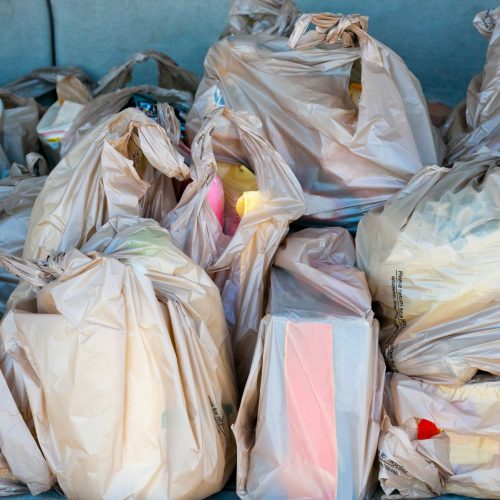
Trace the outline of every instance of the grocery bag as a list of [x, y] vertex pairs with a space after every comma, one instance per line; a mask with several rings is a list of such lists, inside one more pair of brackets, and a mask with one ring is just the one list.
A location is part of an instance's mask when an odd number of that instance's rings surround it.
[[469, 155], [477, 152], [482, 148], [486, 147], [497, 152], [500, 148], [500, 7], [491, 10], [483, 11], [476, 15], [473, 22], [479, 33], [489, 39], [485, 65], [483, 71], [472, 79], [468, 87], [466, 100], [459, 104], [453, 111], [444, 127], [444, 137], [448, 148], [447, 163], [453, 163], [465, 155]]
[[123, 110], [134, 96], [139, 96], [160, 103], [169, 104], [184, 116], [191, 107], [193, 100], [193, 95], [188, 91], [172, 89], [165, 89], [149, 85], [140, 85], [138, 86], [128, 87], [95, 97], [82, 108], [72, 122], [69, 128], [61, 139], [61, 155], [65, 154], [89, 131], [99, 125], [110, 116]]
[[124, 88], [128, 82], [132, 80], [132, 70], [136, 64], [152, 59], [156, 62], [158, 70], [158, 87], [181, 90], [195, 93], [199, 82], [197, 76], [180, 67], [169, 57], [161, 52], [150, 50], [136, 53], [125, 63], [119, 66], [112, 68], [109, 73], [100, 79], [96, 88], [93, 92], [93, 97]]
[[[48, 168], [45, 159], [37, 153], [29, 153], [26, 158], [27, 166], [14, 163], [11, 168], [9, 177], [0, 180], [0, 252], [21, 257], [27, 232], [30, 215], [36, 198], [40, 192], [47, 178]], [[18, 282], [15, 276], [0, 268], [0, 318], [5, 313], [7, 301]]]
[[54, 479], [44, 457], [18, 409], [5, 378], [0, 369], [0, 496], [7, 496], [30, 493], [36, 495], [50, 489], [54, 483]]
[[378, 324], [371, 309], [371, 301], [365, 276], [356, 267], [354, 243], [350, 234], [343, 228], [304, 229], [289, 236], [277, 253], [271, 273], [271, 292], [268, 313], [262, 321], [251, 369], [234, 429], [238, 450], [237, 493], [242, 498], [301, 498], [368, 498], [375, 488], [372, 468], [376, 454], [382, 411], [382, 396], [385, 368], [378, 346]]
[[[307, 206], [306, 219], [311, 222], [355, 228], [360, 217], [371, 209], [382, 205], [391, 196], [403, 188], [413, 175], [425, 165], [441, 163], [444, 153], [444, 145], [430, 121], [427, 106], [418, 81], [394, 52], [367, 34], [367, 18], [358, 15], [304, 14], [299, 18], [289, 39], [269, 33], [224, 38], [211, 47], [205, 59], [205, 72], [186, 126], [191, 140], [200, 128], [204, 118], [214, 108], [227, 106], [237, 111], [246, 111], [261, 119], [263, 135], [276, 149], [295, 174], [306, 194]], [[213, 139], [216, 154], [237, 161], [242, 161], [241, 150], [226, 130], [219, 130]], [[306, 31], [310, 23], [316, 27], [316, 31]]]
[[[233, 342], [238, 381], [242, 390], [250, 366], [260, 321], [264, 312], [264, 296], [268, 271], [275, 252], [288, 230], [289, 223], [302, 215], [305, 206], [303, 193], [295, 177], [282, 158], [262, 136], [260, 130], [260, 122], [246, 113], [238, 113], [224, 108], [215, 110], [207, 118], [192, 144], [192, 161], [190, 169], [192, 183], [187, 186], [178, 205], [166, 215], [163, 224], [171, 233], [176, 244], [196, 262], [209, 272], [221, 290], [226, 317]], [[214, 154], [211, 137], [219, 127], [230, 129], [245, 152], [245, 163], [256, 176], [258, 190], [242, 194], [244, 208], [240, 222], [233, 236], [226, 235], [207, 199], [209, 190], [217, 172], [218, 159]]]
[[12, 162], [23, 163], [26, 155], [29, 153], [39, 151], [39, 144], [36, 129], [39, 120], [40, 112], [38, 105], [33, 98], [24, 98], [0, 88], [0, 178], [9, 176], [10, 165]]
[[89, 89], [76, 76], [69, 76], [57, 82], [57, 94], [58, 100], [53, 104], [49, 108], [43, 116], [37, 126], [37, 132], [48, 159], [54, 166], [60, 160], [60, 143], [62, 139], [71, 127], [86, 103], [91, 99]]
[[43, 261], [26, 261], [6, 256], [0, 258], [9, 270], [16, 272], [36, 288], [36, 296], [10, 311], [0, 326], [0, 333], [7, 351], [22, 370], [40, 446], [65, 495], [71, 498], [171, 498], [182, 499], [205, 498], [221, 489], [235, 466], [235, 446], [230, 427], [236, 416], [237, 394], [228, 333], [219, 292], [206, 273], [175, 246], [169, 234], [155, 222], [147, 219], [119, 217], [100, 228], [80, 250], [73, 249]]
[[50, 175], [34, 205], [23, 254], [25, 258], [45, 258], [55, 252], [65, 252], [73, 248], [79, 248], [103, 225], [112, 217], [125, 215], [152, 218], [159, 221], [177, 204], [172, 178], [181, 180], [189, 178], [189, 169], [184, 163], [184, 159], [171, 142], [164, 128], [136, 109], [127, 109], [110, 117], [100, 125], [86, 134], [63, 158]]
[[293, 0], [232, 0], [229, 11], [228, 24], [223, 36], [255, 34], [264, 32], [267, 33], [288, 36], [293, 29], [295, 22], [300, 14]]
[[500, 378], [490, 376], [479, 376], [459, 388], [430, 384], [395, 373], [388, 380], [384, 405], [388, 411], [384, 418], [379, 444], [380, 483], [386, 495], [400, 497], [428, 498], [436, 495], [451, 494], [480, 498], [500, 498], [500, 456], [498, 452], [500, 444], [500, 427], [497, 416], [500, 409]]
[[428, 167], [415, 176], [405, 189], [389, 200], [383, 209], [367, 214], [360, 223], [356, 240], [359, 267], [366, 273], [381, 328], [381, 341], [387, 362], [393, 370], [434, 383], [460, 385], [472, 378], [478, 370], [500, 375], [500, 279], [497, 252], [500, 246], [500, 154], [487, 151], [458, 163], [451, 168]]
[[65, 67], [53, 66], [47, 67], [39, 68], [19, 79], [5, 86], [6, 90], [18, 96], [27, 98], [29, 97], [40, 98], [55, 90], [58, 82], [68, 77], [76, 78], [90, 88], [94, 87], [94, 82], [82, 69], [75, 67]]

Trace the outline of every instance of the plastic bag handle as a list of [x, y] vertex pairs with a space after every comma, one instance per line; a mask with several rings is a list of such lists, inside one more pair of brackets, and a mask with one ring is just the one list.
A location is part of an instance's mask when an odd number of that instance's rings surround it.
[[[368, 21], [368, 17], [357, 14], [347, 15], [326, 13], [312, 14], [303, 14], [297, 21], [289, 40], [289, 46], [293, 49], [304, 49], [314, 47], [323, 43], [333, 44], [341, 40], [343, 47], [353, 47], [358, 45], [360, 39], [368, 37], [367, 31]], [[315, 30], [307, 31], [311, 23], [315, 26]]]
[[146, 51], [134, 54], [129, 61], [120, 66], [112, 68], [110, 72], [98, 81], [98, 86], [93, 93], [93, 97], [125, 87], [127, 83], [131, 81], [133, 67], [137, 64], [152, 59], [156, 61], [159, 75], [159, 86], [163, 88], [171, 88], [190, 91], [194, 95], [198, 86], [198, 77], [177, 65], [169, 56], [157, 51]]
[[0, 266], [10, 273], [26, 281], [33, 286], [41, 288], [61, 275], [63, 271], [61, 266], [63, 255], [48, 258], [46, 261], [38, 260], [29, 260], [5, 254], [0, 254]]

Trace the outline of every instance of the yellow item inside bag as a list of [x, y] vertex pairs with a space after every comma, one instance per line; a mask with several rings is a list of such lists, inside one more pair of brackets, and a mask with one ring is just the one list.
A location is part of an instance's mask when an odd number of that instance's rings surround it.
[[223, 184], [224, 192], [224, 233], [232, 236], [235, 232], [239, 224], [241, 217], [256, 205], [258, 197], [258, 186], [255, 174], [248, 168], [241, 164], [233, 164], [219, 161], [217, 164], [217, 172]]
[[248, 213], [257, 206], [259, 205], [260, 195], [259, 191], [247, 191], [242, 194], [238, 200], [236, 206], [236, 212], [241, 219], [246, 213]]
[[360, 97], [361, 97], [362, 87], [361, 83], [355, 82], [350, 82], [349, 87], [349, 93], [352, 100], [356, 107], [359, 107]]

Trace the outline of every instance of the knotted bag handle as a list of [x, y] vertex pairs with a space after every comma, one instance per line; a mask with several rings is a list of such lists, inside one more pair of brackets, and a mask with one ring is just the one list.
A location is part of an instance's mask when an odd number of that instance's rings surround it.
[[[359, 40], [367, 37], [368, 17], [357, 14], [347, 15], [326, 13], [310, 14], [304, 14], [299, 18], [289, 39], [289, 46], [293, 49], [305, 49], [317, 46], [321, 44], [334, 44], [340, 41], [344, 47], [353, 47], [359, 45]], [[315, 25], [315, 30], [306, 31], [311, 24]]]

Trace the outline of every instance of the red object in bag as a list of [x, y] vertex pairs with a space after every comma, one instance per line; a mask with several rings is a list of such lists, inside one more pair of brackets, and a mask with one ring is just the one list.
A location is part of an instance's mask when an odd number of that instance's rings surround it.
[[417, 440], [423, 440], [430, 439], [437, 435], [441, 432], [439, 428], [432, 422], [426, 419], [421, 419], [418, 425], [417, 434]]

